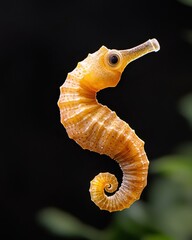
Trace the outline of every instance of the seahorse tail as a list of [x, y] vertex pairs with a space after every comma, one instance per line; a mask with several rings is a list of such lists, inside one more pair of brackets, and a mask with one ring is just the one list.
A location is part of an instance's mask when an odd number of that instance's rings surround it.
[[[113, 174], [108, 173], [100, 173], [91, 181], [89, 190], [91, 195], [91, 200], [102, 210], [106, 210], [110, 212], [124, 210], [122, 209], [128, 208], [137, 200], [139, 199], [142, 192], [147, 183], [148, 161], [144, 150], [142, 153], [138, 154], [133, 157], [128, 161], [124, 159], [117, 160], [118, 164], [119, 163], [123, 173], [123, 177], [122, 182], [120, 188], [116, 191], [118, 187], [118, 182], [116, 178]], [[113, 195], [109, 196], [105, 193], [114, 193]]]
[[105, 173], [101, 173], [96, 176], [95, 177], [90, 183], [90, 187], [89, 192], [90, 190], [91, 200], [102, 210], [107, 210], [110, 212], [115, 211], [114, 209], [116, 208], [117, 204], [112, 198], [114, 196], [107, 196], [106, 193], [112, 193], [116, 191], [118, 187], [118, 183], [117, 178], [112, 174], [107, 172]]

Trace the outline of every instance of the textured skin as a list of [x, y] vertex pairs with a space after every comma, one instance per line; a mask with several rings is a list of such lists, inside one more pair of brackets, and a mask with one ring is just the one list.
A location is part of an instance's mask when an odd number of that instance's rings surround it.
[[[106, 56], [112, 51], [103, 46], [97, 52], [88, 55], [86, 59], [78, 64], [73, 71], [69, 73], [66, 80], [60, 89], [61, 94], [58, 103], [60, 110], [61, 122], [64, 126], [70, 138], [74, 139], [83, 149], [85, 149], [107, 155], [118, 162], [122, 170], [123, 174], [122, 184], [117, 191], [118, 183], [116, 177], [109, 173], [101, 173], [92, 180], [90, 186], [90, 192], [92, 201], [101, 209], [111, 212], [126, 209], [135, 201], [140, 198], [142, 192], [147, 183], [147, 178], [149, 161], [144, 150], [144, 143], [135, 133], [128, 124], [119, 118], [116, 114], [107, 107], [100, 104], [96, 98], [96, 93], [104, 88], [116, 86], [126, 65], [131, 61], [149, 52], [157, 51], [159, 46], [154, 47], [152, 43], [157, 44], [154, 39], [148, 41], [134, 49], [133, 53], [129, 50], [125, 55], [125, 50], [117, 52], [121, 56], [121, 60], [116, 67], [112, 67], [106, 63]], [[113, 195], [107, 196], [105, 192], [112, 193], [116, 191]], [[142, 51], [138, 48], [143, 48]], [[140, 51], [140, 55], [137, 54]]]

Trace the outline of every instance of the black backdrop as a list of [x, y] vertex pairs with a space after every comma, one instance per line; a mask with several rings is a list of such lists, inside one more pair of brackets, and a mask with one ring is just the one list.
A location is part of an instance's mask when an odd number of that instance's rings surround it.
[[85, 222], [99, 228], [105, 228], [109, 223], [113, 214], [101, 211], [91, 202], [88, 190], [90, 180], [101, 171], [108, 171], [121, 175], [117, 165], [107, 157], [83, 150], [74, 142], [70, 140], [60, 122], [57, 102], [59, 95], [59, 87], [64, 81], [68, 72], [74, 69], [78, 61], [84, 59], [89, 52], [94, 52], [103, 44], [110, 48], [123, 49], [132, 47], [154, 37], [159, 40], [161, 47], [160, 52], [150, 54], [130, 64], [122, 75], [122, 80], [116, 88], [106, 89], [98, 94], [99, 101], [116, 111], [118, 115], [135, 129], [137, 134], [146, 142], [145, 149], [151, 161], [160, 156], [171, 153], [176, 146], [183, 141], [189, 140], [189, 127], [186, 122], [178, 112], [177, 103], [180, 98], [192, 90], [192, 81], [191, 60], [192, 48], [186, 37], [186, 31], [192, 28], [191, 9], [177, 1], [107, 1], [96, 0], [90, 1], [13, 1], [0, 1], [0, 76], [1, 81], [0, 94], [2, 128], [0, 180], [1, 211], [0, 216], [2, 224], [0, 234], [4, 234], [3, 239], [57, 239], [50, 235], [37, 224], [35, 218], [40, 209], [50, 206], [57, 207], [73, 214]]

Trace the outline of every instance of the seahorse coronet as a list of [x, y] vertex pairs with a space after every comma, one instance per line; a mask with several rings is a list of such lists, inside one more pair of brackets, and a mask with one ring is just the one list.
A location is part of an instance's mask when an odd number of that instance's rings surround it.
[[112, 111], [106, 106], [104, 106], [97, 101], [96, 93], [101, 90], [108, 87], [116, 87], [127, 64], [140, 57], [148, 53], [158, 51], [160, 48], [158, 41], [155, 39], [151, 39], [131, 49], [123, 50], [109, 49], [104, 46], [94, 53], [90, 54], [82, 61], [78, 63], [76, 68], [72, 72], [68, 73], [66, 80], [60, 88], [60, 96], [58, 101], [58, 105], [60, 109], [61, 122], [65, 128], [69, 137], [74, 140], [84, 149], [107, 155], [118, 163], [123, 173], [122, 182], [118, 189], [118, 179], [112, 174], [107, 172], [98, 174], [90, 183], [90, 190], [91, 200], [102, 210], [106, 210], [110, 212], [119, 211], [130, 207], [134, 202], [140, 198], [141, 194], [147, 183], [148, 168], [149, 162], [144, 149], [144, 142], [138, 137], [133, 129], [124, 121], [119, 118], [114, 111]]

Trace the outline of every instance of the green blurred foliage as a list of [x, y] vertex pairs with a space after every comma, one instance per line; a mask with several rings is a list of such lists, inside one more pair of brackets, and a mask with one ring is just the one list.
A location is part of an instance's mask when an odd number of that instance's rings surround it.
[[38, 215], [38, 221], [52, 232], [52, 234], [55, 234], [60, 236], [77, 237], [81, 237], [87, 239], [100, 239], [101, 234], [100, 234], [99, 230], [97, 230], [90, 226], [84, 224], [76, 218], [73, 216], [67, 213], [55, 208], [49, 208], [42, 210]]
[[192, 30], [188, 29], [186, 29], [182, 31], [182, 35], [183, 39], [189, 43], [190, 44], [192, 44]]
[[180, 113], [184, 116], [189, 123], [192, 128], [192, 93], [187, 95], [181, 99], [178, 105]]
[[[167, 156], [164, 156], [151, 162], [149, 175], [153, 177], [153, 182], [150, 182], [150, 190], [148, 191], [147, 200], [144, 202], [140, 200], [132, 205], [130, 208], [114, 214], [113, 220], [107, 229], [101, 231], [85, 224], [73, 216], [58, 209], [48, 208], [40, 211], [37, 217], [40, 224], [54, 234], [65, 237], [79, 237], [85, 239], [94, 240], [98, 239], [103, 240], [122, 240], [126, 239], [137, 240], [188, 240], [192, 239], [192, 142], [184, 143], [176, 148], [175, 154]], [[189, 94], [180, 101], [178, 105], [179, 110], [192, 127], [192, 94]]]
[[180, 2], [188, 6], [192, 6], [192, 0], [177, 0]]

